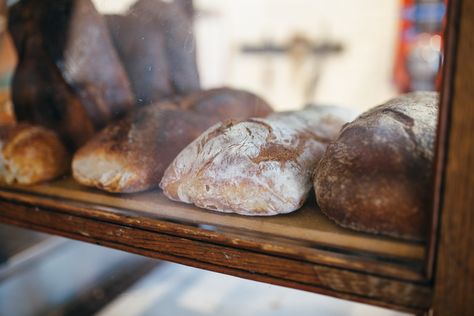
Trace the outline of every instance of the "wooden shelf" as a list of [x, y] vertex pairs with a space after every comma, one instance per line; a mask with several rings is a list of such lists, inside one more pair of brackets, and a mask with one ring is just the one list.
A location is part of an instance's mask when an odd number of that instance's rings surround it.
[[422, 269], [425, 256], [425, 245], [355, 232], [338, 227], [321, 214], [314, 202], [291, 214], [272, 217], [248, 217], [213, 212], [168, 200], [159, 190], [130, 195], [113, 195], [81, 187], [69, 178], [50, 183], [29, 187], [4, 187], [0, 189], [0, 221], [28, 228], [98, 244], [148, 256], [251, 279], [412, 312], [425, 311], [431, 305], [431, 286], [425, 280]]

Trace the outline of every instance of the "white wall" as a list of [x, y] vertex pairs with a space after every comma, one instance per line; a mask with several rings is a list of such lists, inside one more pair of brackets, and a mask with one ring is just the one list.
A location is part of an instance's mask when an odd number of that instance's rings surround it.
[[[279, 109], [299, 108], [307, 101], [330, 104], [338, 104], [352, 106], [363, 109], [384, 101], [395, 94], [391, 80], [398, 23], [398, 13], [399, 9], [397, 0], [334, 0], [330, 1], [318, 0], [194, 0], [201, 12], [196, 21], [199, 62], [204, 86], [215, 86], [223, 83], [252, 90], [264, 96]], [[240, 45], [258, 43], [267, 38], [277, 44], [283, 44], [295, 34], [303, 35], [315, 41], [331, 40], [339, 42], [345, 47], [341, 54], [324, 59], [311, 57], [298, 61], [289, 56], [254, 57], [240, 53]], [[304, 88], [319, 66], [321, 74], [315, 93], [308, 97], [304, 97]]]
[[[380, 103], [396, 94], [392, 81], [392, 71], [398, 28], [399, 0], [334, 0], [330, 1], [318, 0], [194, 0], [197, 11], [195, 27], [199, 67], [204, 87], [227, 85], [251, 90], [263, 96], [278, 109], [292, 109], [301, 107], [308, 102], [351, 106], [362, 110]], [[286, 44], [295, 35], [303, 36], [315, 42], [330, 41], [340, 42], [344, 47], [342, 53], [325, 58], [302, 55], [284, 55], [278, 56], [242, 54], [240, 50], [243, 44], [261, 44], [263, 40], [268, 40], [278, 45]], [[134, 0], [94, 0], [96, 5], [101, 12], [119, 12], [125, 10]], [[304, 91], [316, 73], [320, 74], [318, 82], [313, 93], [309, 95]]]

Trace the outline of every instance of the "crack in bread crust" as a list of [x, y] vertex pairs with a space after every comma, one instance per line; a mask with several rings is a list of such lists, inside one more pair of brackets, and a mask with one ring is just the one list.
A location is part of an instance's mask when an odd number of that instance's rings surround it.
[[419, 92], [400, 96], [372, 109], [361, 115], [355, 120], [344, 127], [336, 140], [330, 144], [320, 163], [314, 178], [317, 200], [323, 213], [341, 226], [362, 231], [415, 240], [424, 240], [429, 211], [430, 189], [433, 176], [432, 172], [438, 105], [438, 94], [434, 92]]
[[322, 155], [330, 137], [325, 138], [319, 135], [331, 135], [335, 137], [338, 130], [346, 121], [335, 116], [329, 109], [322, 113], [313, 110], [279, 113], [260, 120], [255, 118], [214, 126], [204, 133], [180, 153], [166, 171], [160, 185], [166, 195], [172, 199], [223, 212], [230, 212], [246, 215], [268, 216], [291, 212], [301, 207], [311, 187], [311, 178], [312, 172]]

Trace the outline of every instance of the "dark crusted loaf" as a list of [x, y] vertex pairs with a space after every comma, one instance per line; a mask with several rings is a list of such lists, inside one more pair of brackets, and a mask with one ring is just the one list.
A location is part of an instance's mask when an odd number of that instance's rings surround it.
[[109, 122], [123, 115], [133, 107], [133, 94], [130, 88], [130, 82], [113, 46], [103, 18], [90, 0], [23, 0], [12, 6], [9, 11], [9, 30], [18, 53], [18, 62], [12, 82], [12, 99], [17, 120], [47, 127], [57, 132], [69, 149], [75, 149], [83, 144], [98, 130], [102, 128]]
[[335, 141], [329, 145], [315, 173], [314, 182], [318, 204], [323, 212], [338, 224], [351, 229], [409, 239], [422, 240], [425, 235], [429, 211], [435, 136], [438, 108], [438, 95], [434, 92], [419, 92], [405, 95], [391, 100], [366, 112], [344, 127]]

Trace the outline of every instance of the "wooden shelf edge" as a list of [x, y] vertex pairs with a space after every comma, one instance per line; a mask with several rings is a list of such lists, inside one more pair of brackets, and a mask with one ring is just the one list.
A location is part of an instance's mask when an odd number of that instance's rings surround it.
[[[165, 234], [176, 237], [185, 238], [212, 244], [228, 246], [240, 249], [300, 260], [302, 261], [367, 273], [392, 278], [426, 284], [422, 269], [422, 262], [406, 261], [407, 260], [397, 261], [399, 258], [382, 258], [361, 253], [349, 253], [343, 250], [322, 249], [310, 244], [293, 243], [287, 239], [283, 240], [271, 238], [271, 235], [255, 236], [245, 234], [240, 230], [228, 231], [202, 229], [200, 225], [189, 225], [147, 217], [141, 217], [138, 212], [120, 214], [120, 210], [112, 212], [108, 208], [105, 212], [96, 205], [92, 207], [86, 203], [65, 200], [36, 197], [32, 200], [26, 195], [0, 191], [0, 201], [10, 197], [6, 201], [26, 206], [36, 210], [40, 207], [52, 211], [83, 217], [99, 222], [104, 222], [121, 225], [133, 229]], [[13, 212], [12, 217], [20, 214]]]
[[18, 204], [12, 202], [0, 201], [0, 221], [5, 223], [106, 246], [154, 258], [161, 259], [245, 278], [294, 288], [404, 311], [419, 313], [428, 309], [431, 303], [431, 289], [430, 285], [369, 274], [363, 271], [357, 271], [318, 264], [311, 262], [278, 256], [269, 253], [263, 254], [243, 248], [239, 248], [186, 238], [167, 235], [121, 224], [101, 221], [48, 209]]
[[281, 238], [307, 244], [316, 244], [320, 246], [383, 257], [390, 257], [396, 260], [423, 261], [425, 256], [425, 244], [361, 233], [339, 227], [332, 222], [311, 206], [305, 206], [299, 211], [286, 215], [262, 218], [231, 215], [213, 212], [197, 208], [193, 206], [168, 200], [161, 191], [151, 191], [140, 194], [124, 195], [109, 194], [84, 188], [68, 178], [54, 182], [30, 187], [19, 186], [0, 188], [0, 198], [56, 208], [56, 204], [61, 203], [61, 208], [68, 210], [72, 204], [83, 204], [90, 212], [91, 216], [111, 220], [117, 219], [121, 220], [130, 219], [133, 225], [145, 225], [155, 219], [163, 221], [184, 223], [188, 226], [209, 225], [208, 233], [214, 228], [227, 231], [233, 230], [241, 234], [250, 234], [257, 233], [269, 237]]

